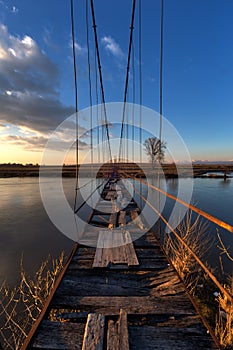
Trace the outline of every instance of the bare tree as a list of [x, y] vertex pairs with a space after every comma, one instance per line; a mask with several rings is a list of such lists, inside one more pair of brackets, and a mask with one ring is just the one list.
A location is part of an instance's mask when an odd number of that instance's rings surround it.
[[153, 167], [155, 166], [156, 162], [161, 163], [164, 159], [165, 157], [166, 143], [155, 137], [149, 137], [151, 138], [147, 138], [144, 143], [145, 151]]

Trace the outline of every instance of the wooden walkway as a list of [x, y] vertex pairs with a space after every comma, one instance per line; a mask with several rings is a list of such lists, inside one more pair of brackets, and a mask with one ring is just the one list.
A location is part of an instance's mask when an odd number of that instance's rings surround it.
[[[127, 350], [168, 349], [178, 350], [218, 349], [216, 345], [203, 324], [174, 268], [170, 265], [151, 229], [143, 236], [142, 229], [147, 225], [137, 217], [139, 210], [134, 200], [126, 198], [129, 194], [123, 189], [119, 190], [115, 180], [104, 189], [101, 200], [92, 214], [90, 223], [99, 227], [98, 243], [97, 248], [82, 245], [78, 246], [60, 283], [49, 303], [45, 315], [34, 333], [33, 338], [23, 347], [29, 349], [90, 349]], [[115, 200], [118, 196], [129, 201], [128, 205], [118, 213], [102, 212], [103, 208], [116, 206]], [[111, 243], [115, 248], [110, 248]]]

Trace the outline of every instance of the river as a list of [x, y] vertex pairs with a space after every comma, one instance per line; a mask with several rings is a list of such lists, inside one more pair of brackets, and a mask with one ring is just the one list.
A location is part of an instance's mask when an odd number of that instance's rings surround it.
[[[33, 275], [42, 261], [46, 259], [49, 254], [53, 257], [57, 257], [63, 249], [67, 256], [72, 248], [73, 242], [62, 234], [52, 223], [48, 217], [41, 200], [38, 178], [30, 178], [0, 178], [0, 185], [0, 283], [6, 280], [9, 285], [13, 286], [19, 282], [20, 262], [22, 258], [24, 267], [28, 274]], [[233, 225], [233, 179], [226, 179], [228, 180], [208, 178], [195, 178], [194, 183], [192, 201], [197, 207], [226, 222]], [[73, 203], [74, 198], [75, 180], [66, 177], [63, 181], [65, 193], [70, 202]], [[232, 234], [224, 230], [220, 229], [221, 235], [225, 245], [229, 247], [229, 251], [233, 254]], [[177, 192], [177, 179], [171, 179], [167, 181], [166, 187], [168, 192], [175, 195]], [[232, 272], [232, 262], [228, 259], [224, 259], [228, 274]], [[216, 226], [210, 225], [209, 232], [215, 236], [216, 230]], [[187, 186], [189, 179], [181, 179], [181, 186]], [[43, 181], [52, 184], [52, 178], [44, 178]], [[82, 211], [87, 218], [88, 212], [83, 207]], [[212, 261], [213, 265], [216, 263]]]

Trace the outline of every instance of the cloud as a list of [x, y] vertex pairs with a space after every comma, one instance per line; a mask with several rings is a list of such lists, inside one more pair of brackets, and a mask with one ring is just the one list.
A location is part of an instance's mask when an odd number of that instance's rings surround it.
[[[31, 137], [15, 135], [7, 135], [3, 137], [2, 136], [1, 141], [20, 147], [21, 147], [25, 150], [36, 152], [41, 152], [44, 148], [48, 140], [48, 138], [43, 136], [35, 136]], [[62, 141], [58, 139], [57, 139], [53, 141], [53, 148], [52, 150], [65, 152], [68, 149], [69, 141]], [[80, 150], [89, 149], [90, 145], [88, 143], [79, 140], [78, 142], [79, 148]], [[75, 143], [74, 143], [72, 148], [74, 149], [76, 148]]]
[[0, 0], [0, 5], [6, 10], [11, 12], [11, 13], [16, 14], [20, 11], [19, 10], [16, 6], [13, 5], [12, 7], [10, 7], [2, 0]]
[[8, 128], [8, 126], [4, 124], [0, 123], [0, 132], [3, 132], [7, 130]]
[[17, 9], [16, 6], [13, 6], [11, 10], [12, 13], [17, 14], [19, 11], [18, 7]]
[[125, 58], [125, 56], [119, 44], [110, 36], [105, 36], [101, 38], [101, 43], [103, 44], [106, 51], [111, 54], [116, 58], [121, 59]]
[[[85, 47], [83, 47], [77, 42], [74, 43], [75, 49], [76, 54], [86, 54], [87, 52], [87, 48]], [[72, 40], [70, 40], [70, 41], [69, 46], [72, 50], [73, 46]]]
[[27, 34], [22, 37], [11, 35], [5, 25], [0, 24], [0, 40], [1, 44], [0, 51], [0, 122], [23, 126], [45, 133], [52, 130], [68, 116], [74, 112], [73, 107], [63, 105], [59, 99], [59, 72], [58, 68], [40, 48], [34, 39]]

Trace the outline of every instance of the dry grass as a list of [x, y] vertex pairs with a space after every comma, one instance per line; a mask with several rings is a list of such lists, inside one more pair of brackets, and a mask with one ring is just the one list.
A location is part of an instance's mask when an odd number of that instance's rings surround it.
[[[216, 318], [216, 322], [215, 333], [219, 340], [221, 345], [226, 349], [233, 349], [233, 302], [228, 299], [226, 295], [219, 293], [217, 300], [219, 304], [219, 308], [217, 317]], [[226, 291], [227, 289], [232, 296], [233, 294], [233, 277], [232, 277], [229, 284], [225, 286]]]
[[[189, 289], [190, 290], [194, 289], [199, 282], [199, 278], [202, 275], [198, 273], [203, 271], [191, 253], [176, 239], [172, 233], [168, 233], [166, 237], [164, 243], [164, 248], [166, 252], [170, 258], [173, 264], [179, 275]], [[176, 231], [182, 239], [200, 259], [204, 258], [213, 243], [213, 241], [208, 234], [207, 230], [208, 226], [207, 224], [201, 221], [198, 215], [195, 220], [193, 220], [191, 211], [186, 214], [186, 215], [183, 221], [180, 223], [176, 229]]]
[[27, 335], [33, 324], [37, 319], [50, 292], [53, 287], [57, 277], [63, 266], [64, 260], [64, 253], [62, 252], [59, 258], [54, 260], [49, 257], [43, 262], [33, 278], [31, 278], [26, 274], [21, 261], [21, 280], [19, 285], [12, 290], [11, 291], [4, 282], [0, 289], [0, 316], [2, 325], [0, 328], [0, 334], [3, 348], [15, 350], [20, 349]]
[[[219, 292], [217, 299], [212, 293], [216, 291], [216, 287], [202, 271], [202, 270], [190, 252], [170, 233], [167, 236], [164, 242], [164, 247], [178, 273], [186, 285], [186, 286], [195, 298], [203, 315], [207, 318], [209, 322], [215, 330], [215, 333], [223, 349], [233, 349], [233, 301], [230, 302], [227, 296]], [[206, 255], [209, 248], [213, 245], [213, 241], [208, 234], [207, 226], [201, 222], [199, 216], [193, 221], [190, 212], [180, 225], [175, 229], [180, 236], [196, 255], [202, 260]], [[233, 262], [233, 258], [229, 254], [218, 234], [220, 255], [225, 254]], [[228, 284], [223, 287], [231, 294], [229, 295], [233, 295], [233, 276]]]

